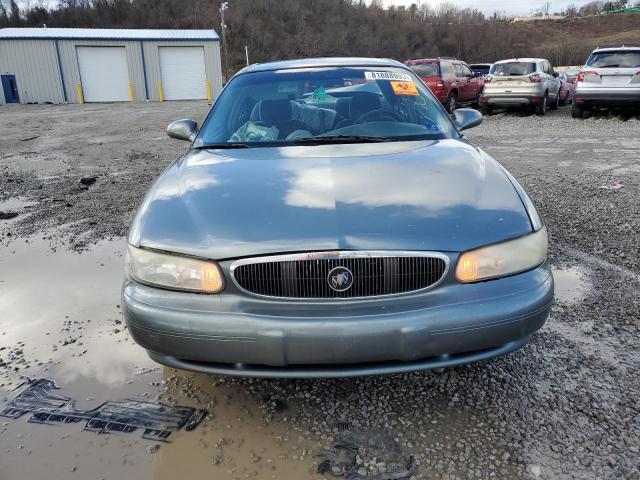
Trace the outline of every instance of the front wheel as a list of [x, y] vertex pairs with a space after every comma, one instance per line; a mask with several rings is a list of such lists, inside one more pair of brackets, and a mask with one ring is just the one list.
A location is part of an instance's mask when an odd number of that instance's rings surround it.
[[540, 103], [536, 106], [535, 111], [536, 114], [542, 116], [546, 114], [547, 110], [548, 94], [545, 94]]
[[491, 105], [487, 104], [482, 104], [480, 108], [483, 115], [491, 115], [493, 111], [493, 107]]
[[555, 99], [550, 105], [550, 109], [553, 110], [558, 110], [560, 101], [560, 96], [559, 91], [558, 93], [555, 98]]
[[446, 109], [449, 113], [453, 113], [456, 109], [457, 105], [457, 98], [455, 93], [450, 93], [447, 99], [446, 105]]

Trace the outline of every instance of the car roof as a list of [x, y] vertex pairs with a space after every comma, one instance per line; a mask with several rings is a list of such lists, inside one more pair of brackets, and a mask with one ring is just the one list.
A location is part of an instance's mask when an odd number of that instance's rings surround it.
[[409, 64], [413, 64], [430, 63], [442, 61], [454, 61], [466, 63], [456, 58], [445, 56], [440, 57], [426, 58], [421, 58], [409, 59], [405, 61], [405, 65]]
[[495, 64], [499, 64], [517, 62], [531, 62], [531, 63], [543, 61], [547, 61], [546, 59], [540, 58], [528, 58], [530, 57], [524, 58], [515, 58], [502, 60], [495, 62]]
[[632, 46], [622, 45], [620, 46], [614, 46], [598, 47], [593, 51], [596, 52], [619, 51], [621, 50], [636, 51], [640, 51], [640, 46]]
[[286, 69], [293, 69], [315, 67], [340, 67], [357, 66], [380, 67], [398, 67], [407, 68], [404, 64], [395, 60], [378, 58], [339, 57], [328, 57], [326, 58], [317, 58], [286, 60], [253, 64], [242, 69], [239, 73], [250, 73], [262, 71], [270, 71]]

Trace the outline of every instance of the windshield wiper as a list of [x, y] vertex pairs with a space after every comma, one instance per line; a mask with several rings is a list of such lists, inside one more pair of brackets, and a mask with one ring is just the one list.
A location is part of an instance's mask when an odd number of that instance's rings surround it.
[[226, 143], [208, 144], [200, 146], [194, 147], [196, 149], [224, 149], [245, 148], [250, 148], [250, 145], [245, 143], [235, 142], [228, 142]]
[[347, 143], [371, 143], [386, 142], [392, 139], [389, 137], [368, 136], [352, 135], [324, 135], [326, 136], [309, 137], [292, 140], [292, 143], [297, 144], [302, 144]]

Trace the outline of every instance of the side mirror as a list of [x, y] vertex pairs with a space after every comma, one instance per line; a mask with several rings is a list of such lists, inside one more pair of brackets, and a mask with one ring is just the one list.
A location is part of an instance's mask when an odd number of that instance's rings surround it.
[[191, 142], [195, 139], [198, 129], [197, 122], [191, 119], [183, 119], [172, 122], [168, 125], [167, 130], [167, 135], [172, 138]]
[[557, 78], [559, 77], [559, 73], [558, 72], [554, 72], [553, 75], [553, 77]]
[[462, 108], [454, 111], [453, 118], [454, 123], [458, 130], [460, 131], [475, 127], [482, 123], [483, 119], [483, 115], [478, 111], [473, 109], [467, 108]]

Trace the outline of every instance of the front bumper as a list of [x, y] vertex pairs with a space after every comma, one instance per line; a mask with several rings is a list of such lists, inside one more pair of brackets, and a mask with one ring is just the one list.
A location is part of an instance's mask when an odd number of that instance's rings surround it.
[[576, 89], [575, 96], [575, 100], [576, 104], [586, 106], [617, 107], [640, 107], [640, 88], [583, 88]]
[[501, 279], [466, 285], [447, 282], [432, 290], [393, 298], [351, 301], [315, 302], [273, 300], [248, 296], [232, 290], [219, 295], [202, 295], [161, 290], [126, 281], [123, 287], [123, 301], [125, 317], [132, 336], [158, 362], [178, 368], [220, 374], [280, 377], [336, 377], [390, 373], [442, 367], [490, 358], [520, 348], [546, 321], [553, 298], [553, 278], [546, 264], [528, 272]]

